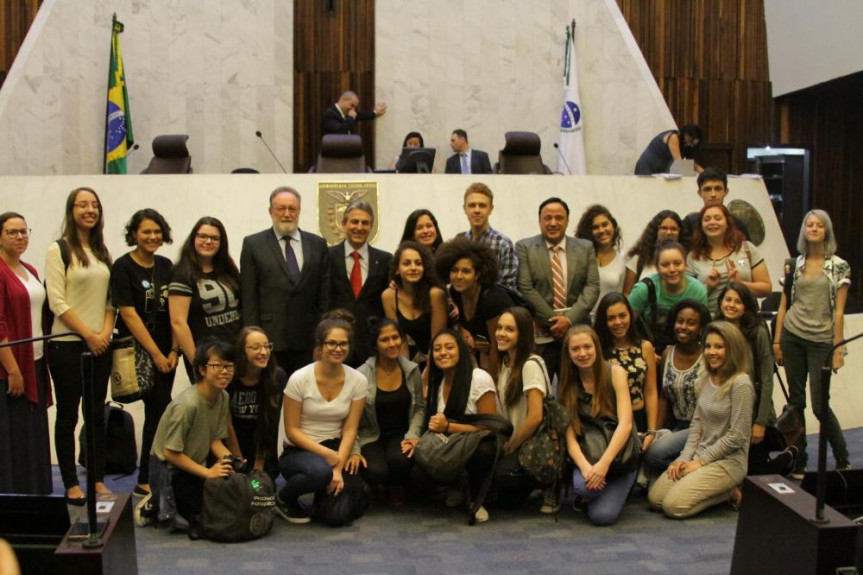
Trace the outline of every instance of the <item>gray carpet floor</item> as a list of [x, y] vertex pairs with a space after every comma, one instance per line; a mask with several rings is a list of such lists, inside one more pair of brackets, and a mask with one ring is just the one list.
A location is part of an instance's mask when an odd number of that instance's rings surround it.
[[[565, 503], [557, 521], [538, 513], [539, 499], [530, 499], [524, 508], [510, 511], [490, 509], [490, 522], [470, 527], [464, 513], [427, 502], [394, 510], [381, 503], [373, 504], [362, 518], [349, 527], [335, 529], [316, 524], [290, 525], [276, 518], [271, 534], [252, 543], [222, 544], [201, 540], [192, 542], [187, 536], [150, 528], [136, 528], [139, 573], [143, 575], [167, 573], [289, 573], [338, 574], [491, 573], [501, 575], [529, 573], [533, 575], [575, 573], [607, 574], [626, 573], [729, 573], [738, 513], [722, 505], [686, 521], [675, 521], [648, 510], [645, 495], [637, 491], [632, 494], [616, 526], [596, 527]], [[846, 431], [854, 469], [863, 467], [863, 428]], [[108, 485], [116, 491], [131, 491], [135, 480], [135, 475], [108, 479]], [[811, 436], [810, 461], [815, 461], [818, 438]], [[55, 487], [62, 484], [55, 476]], [[81, 510], [69, 508], [74, 515]]]

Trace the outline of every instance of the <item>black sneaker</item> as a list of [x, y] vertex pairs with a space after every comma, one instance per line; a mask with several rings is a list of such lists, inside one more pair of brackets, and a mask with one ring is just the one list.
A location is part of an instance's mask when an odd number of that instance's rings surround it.
[[836, 470], [840, 471], [851, 470], [852, 468], [850, 461], [847, 459], [840, 459], [842, 460], [837, 460], [836, 465]]
[[574, 512], [582, 513], [586, 511], [588, 507], [588, 502], [580, 497], [576, 495], [573, 500], [572, 504], [572, 508]]
[[310, 514], [298, 501], [293, 504], [289, 504], [282, 501], [280, 497], [276, 495], [275, 500], [276, 504], [275, 509], [276, 514], [289, 523], [300, 524], [310, 523], [311, 519]]
[[793, 480], [800, 481], [804, 479], [804, 476], [807, 470], [805, 460], [798, 458], [795, 463], [794, 468], [789, 477]]

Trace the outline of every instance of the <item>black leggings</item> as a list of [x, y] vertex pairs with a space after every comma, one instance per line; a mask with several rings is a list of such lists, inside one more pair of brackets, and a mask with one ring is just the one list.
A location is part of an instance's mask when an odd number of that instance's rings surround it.
[[394, 435], [387, 437], [380, 437], [377, 441], [362, 446], [362, 455], [366, 459], [367, 467], [361, 469], [363, 479], [368, 483], [375, 485], [403, 485], [407, 482], [413, 462], [413, 458], [408, 458], [401, 450], [401, 444], [403, 436]]
[[145, 417], [142, 432], [141, 453], [139, 468], [138, 483], [144, 485], [149, 483], [149, 475], [150, 453], [159, 422], [165, 410], [171, 401], [171, 395], [174, 381], [175, 371], [166, 374], [155, 370], [154, 386], [150, 394], [143, 399]]
[[[75, 459], [75, 430], [78, 420], [78, 410], [81, 403], [83, 386], [81, 376], [81, 354], [89, 349], [81, 342], [75, 341], [51, 341], [49, 345], [49, 369], [54, 385], [56, 403], [55, 444], [58, 461], [64, 486], [68, 489], [79, 484]], [[95, 469], [88, 470], [97, 482], [104, 479], [105, 434], [104, 407], [111, 370], [112, 358], [110, 351], [93, 358], [92, 392], [95, 410], [93, 425], [95, 429], [96, 440], [93, 451], [95, 460]], [[84, 361], [84, 382], [90, 383], [90, 361]], [[85, 423], [90, 423], [85, 417]]]

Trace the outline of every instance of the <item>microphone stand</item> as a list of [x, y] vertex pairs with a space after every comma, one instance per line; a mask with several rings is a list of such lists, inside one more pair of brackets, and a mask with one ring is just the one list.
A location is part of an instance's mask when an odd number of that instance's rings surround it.
[[[86, 450], [87, 484], [87, 502], [86, 500], [88, 533], [87, 539], [82, 542], [83, 548], [92, 549], [102, 547], [104, 543], [99, 536], [96, 508], [95, 473], [95, 456], [96, 428], [93, 423], [95, 415], [95, 409], [93, 393], [93, 355], [85, 345], [85, 350], [81, 355], [81, 376], [83, 409], [86, 426]], [[0, 343], [1, 348], [54, 339], [61, 337], [73, 337], [85, 344], [84, 338], [80, 334], [73, 332], [66, 332]], [[76, 525], [81, 523], [80, 518], [76, 521]], [[85, 365], [89, 365], [89, 369], [85, 369]]]
[[845, 339], [832, 346], [829, 354], [821, 368], [822, 380], [822, 387], [820, 401], [820, 411], [822, 415], [819, 421], [819, 448], [816, 490], [816, 509], [815, 516], [811, 521], [816, 524], [826, 524], [830, 521], [824, 518], [824, 512], [826, 493], [826, 461], [827, 439], [825, 424], [826, 413], [829, 408], [829, 393], [832, 374], [832, 357], [836, 349], [862, 337], [863, 332], [850, 338]]

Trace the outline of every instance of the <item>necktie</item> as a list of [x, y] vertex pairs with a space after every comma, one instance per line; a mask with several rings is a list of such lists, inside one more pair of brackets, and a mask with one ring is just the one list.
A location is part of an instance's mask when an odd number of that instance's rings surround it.
[[560, 253], [563, 249], [559, 246], [551, 247], [552, 255], [551, 262], [553, 286], [553, 309], [562, 309], [566, 307], [566, 289], [560, 257]]
[[461, 172], [464, 174], [468, 174], [471, 172], [470, 171], [467, 160], [467, 155], [466, 153], [462, 153], [460, 154], [461, 166]]
[[299, 280], [300, 272], [299, 266], [294, 251], [291, 246], [291, 242], [292, 238], [289, 236], [284, 236], [285, 244], [285, 256], [288, 272], [289, 279], [295, 283]]
[[358, 298], [362, 288], [362, 272], [360, 262], [360, 256], [359, 252], [355, 251], [351, 254], [354, 260], [353, 266], [350, 277], [350, 282], [355, 298]]

